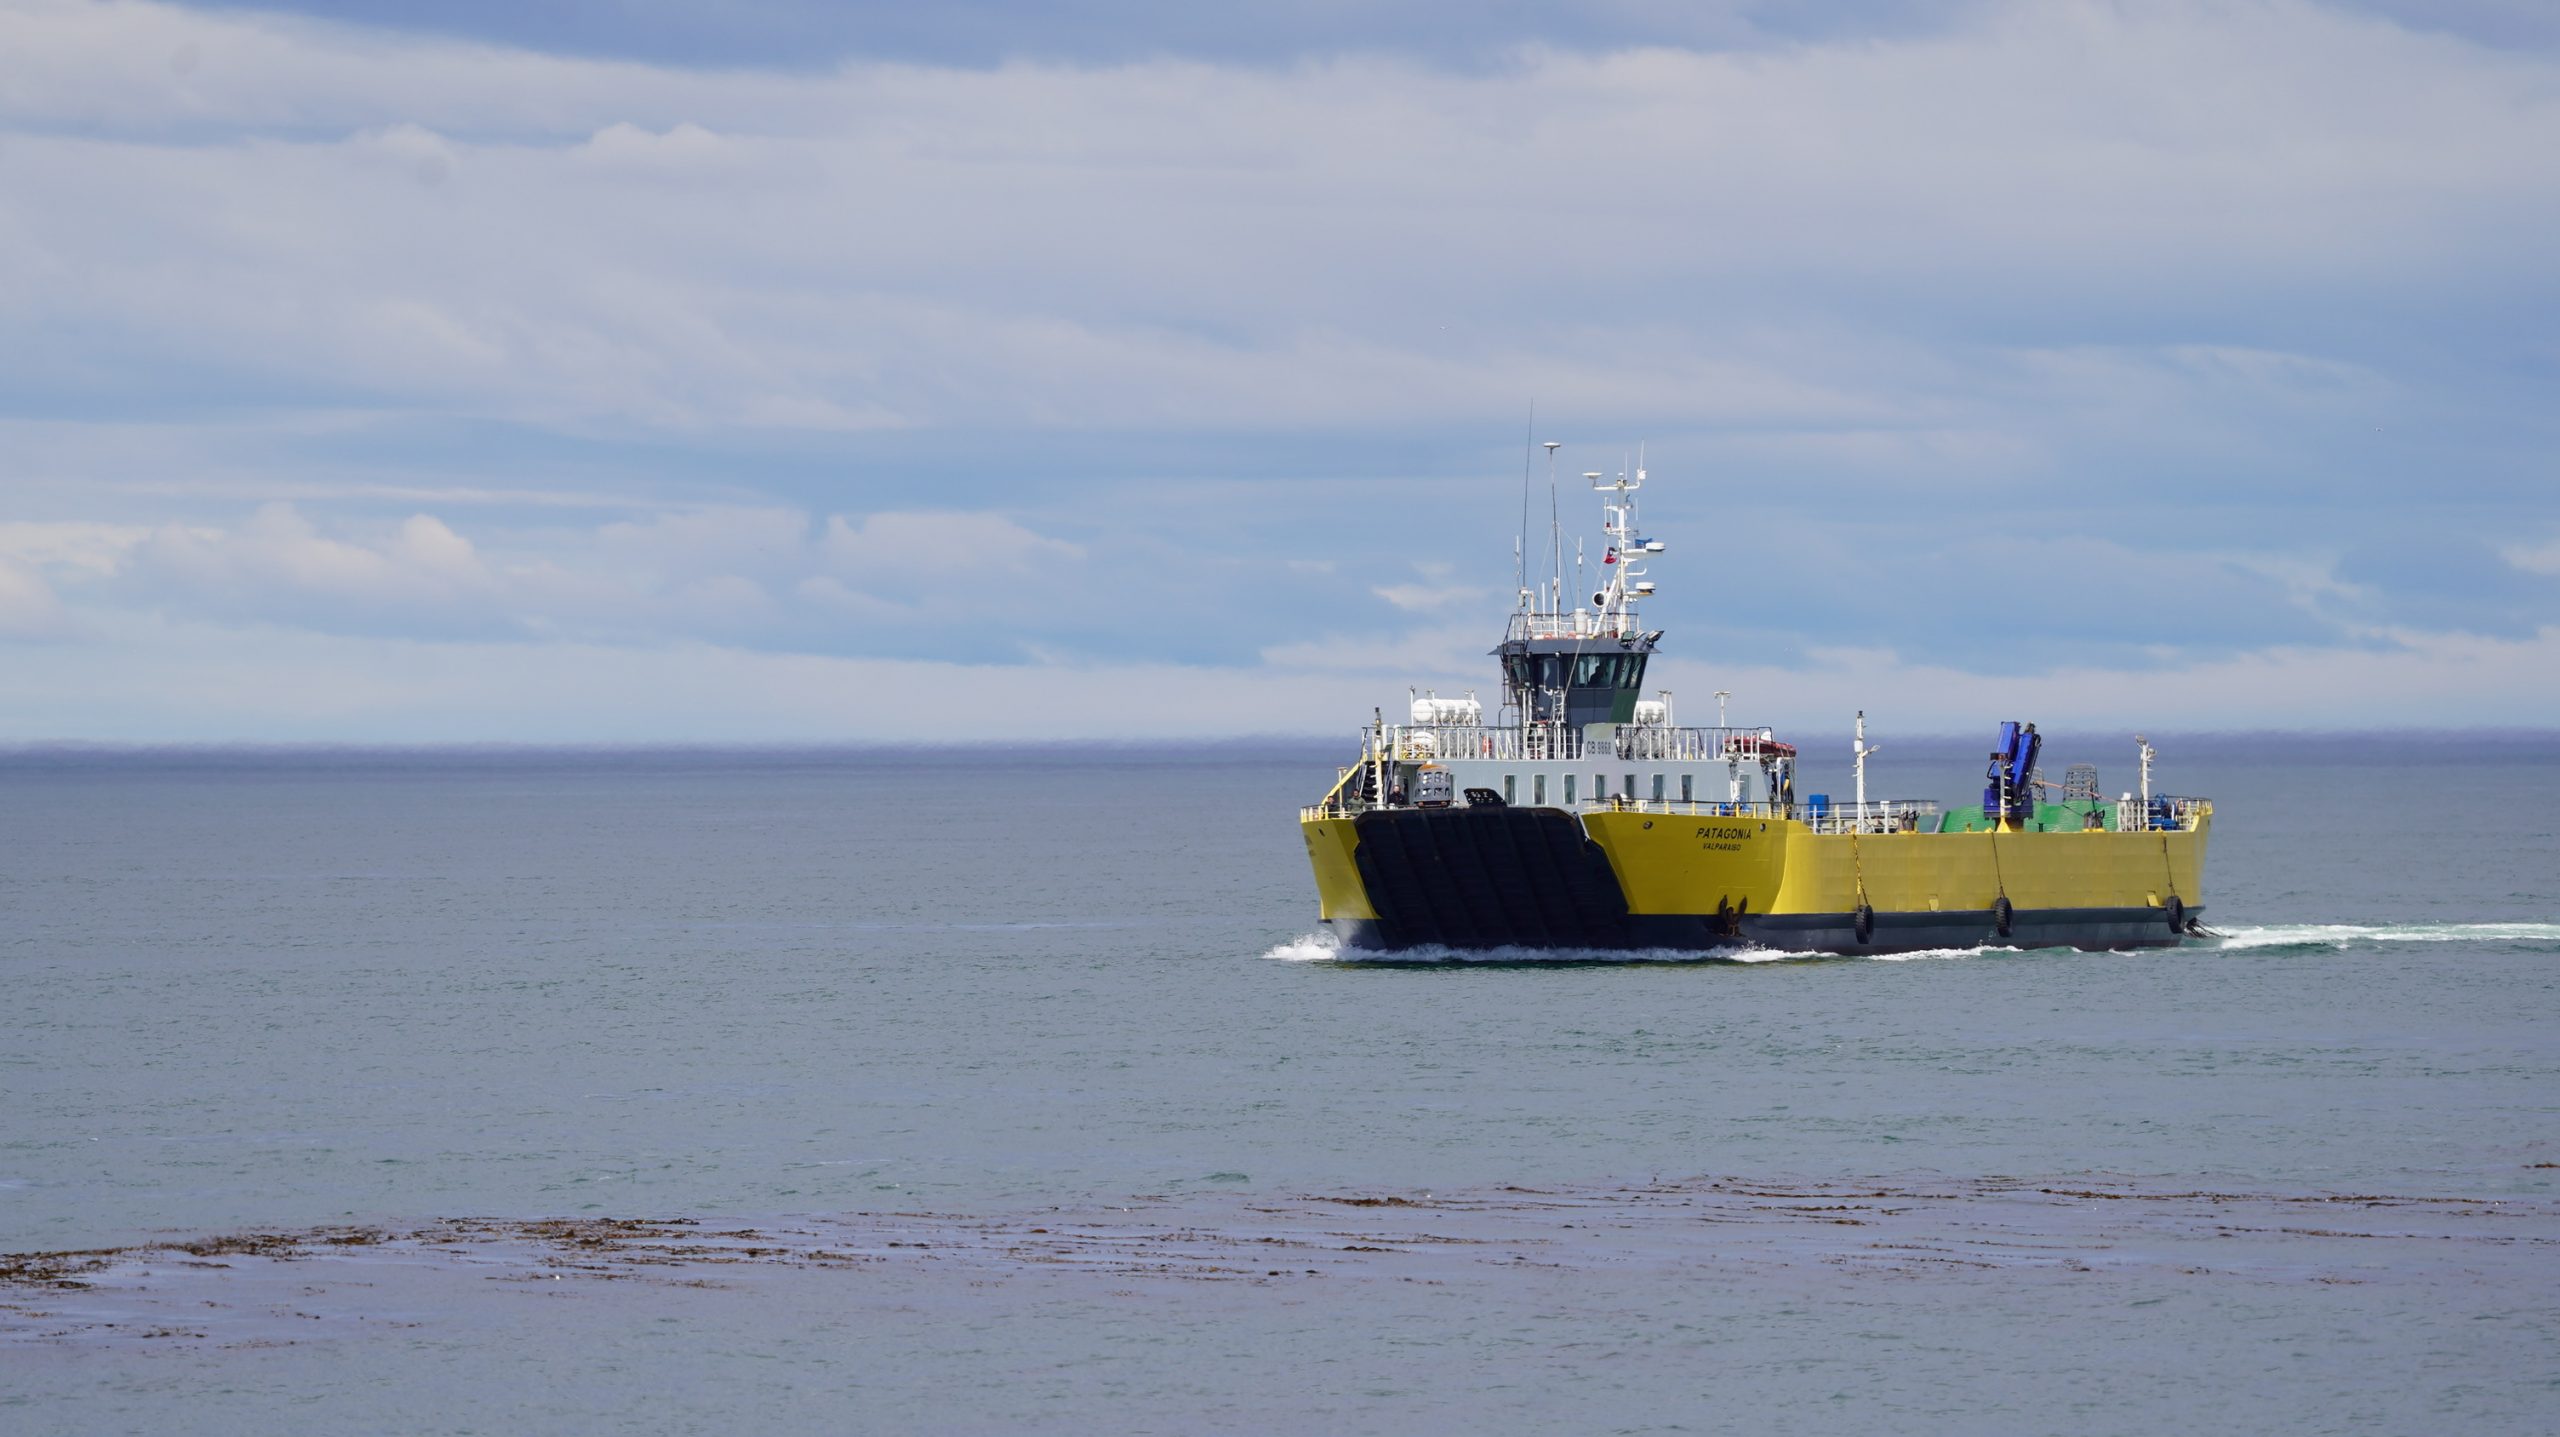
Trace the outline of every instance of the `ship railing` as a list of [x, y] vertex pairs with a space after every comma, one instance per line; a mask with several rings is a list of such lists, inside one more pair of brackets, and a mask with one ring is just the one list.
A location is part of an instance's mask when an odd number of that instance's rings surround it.
[[1799, 804], [1800, 816], [1814, 832], [1827, 834], [1858, 833], [1936, 832], [1941, 822], [1942, 805], [1936, 800], [1888, 800], [1859, 803], [1832, 804], [1819, 809]]
[[[1574, 805], [1579, 808], [1705, 818], [1795, 819], [1819, 834], [1937, 832], [1945, 807], [1936, 800], [1889, 800], [1816, 806], [1801, 800], [1793, 802], [1693, 800], [1648, 800], [1614, 796], [1599, 802]], [[2199, 819], [2212, 815], [2213, 803], [2205, 798], [2163, 795], [2146, 805], [2139, 799], [2115, 803], [2113, 831], [2179, 831], [2194, 828]], [[1344, 780], [1320, 803], [1300, 809], [1301, 821], [1352, 816], [1378, 805], [1354, 791], [1349, 781], [1359, 770], [1344, 770]]]
[[1800, 799], [1792, 802], [1688, 800], [1649, 800], [1612, 798], [1594, 806], [1600, 809], [1686, 817], [1721, 818], [1790, 819], [1802, 822], [1815, 833], [1856, 833], [1936, 832], [1944, 808], [1937, 800], [1889, 800], [1816, 807]]
[[1440, 759], [1487, 759], [1517, 761], [1580, 760], [1584, 755], [1583, 735], [1558, 725], [1536, 725], [1525, 727], [1456, 724], [1391, 726], [1388, 738], [1389, 751], [1399, 760], [1425, 762]]
[[2176, 831], [2194, 828], [2199, 820], [2214, 812], [2210, 799], [2189, 796], [2155, 795], [2147, 802], [2132, 797], [2115, 803], [2115, 830], [2120, 831]]
[[1720, 760], [1735, 756], [1756, 760], [1762, 746], [1773, 740], [1773, 731], [1765, 727], [1746, 728], [1740, 727], [1690, 728], [1650, 725], [1622, 725], [1616, 730], [1614, 757], [1629, 759], [1656, 759], [1682, 761]]
[[1345, 817], [1364, 810], [1369, 805], [1355, 790], [1355, 781], [1361, 774], [1365, 764], [1359, 767], [1343, 767], [1333, 788], [1317, 804], [1301, 808], [1301, 823], [1327, 818]]
[[1634, 613], [1578, 611], [1562, 613], [1513, 613], [1505, 636], [1509, 639], [1615, 639], [1639, 637], [1644, 631]]
[[1389, 752], [1398, 760], [1410, 762], [1444, 759], [1469, 759], [1520, 762], [1577, 762], [1589, 759], [1696, 761], [1723, 759], [1736, 750], [1734, 740], [1744, 740], [1744, 748], [1770, 740], [1768, 728], [1686, 728], [1657, 725], [1617, 725], [1611, 743], [1591, 745], [1582, 731], [1562, 724], [1539, 723], [1523, 726], [1453, 724], [1392, 726], [1388, 732]]
[[1792, 817], [1796, 814], [1788, 805], [1762, 801], [1666, 800], [1644, 800], [1613, 797], [1600, 803], [1586, 806], [1604, 810], [1662, 814], [1676, 816], [1716, 818], [1754, 818], [1767, 819]]

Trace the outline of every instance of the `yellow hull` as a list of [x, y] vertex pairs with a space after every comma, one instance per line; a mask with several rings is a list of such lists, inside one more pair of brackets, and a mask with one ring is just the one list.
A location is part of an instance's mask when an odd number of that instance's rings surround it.
[[[1566, 874], [1600, 892], [1613, 879], [1627, 942], [1683, 944], [1722, 937], [1825, 951], [1938, 945], [1979, 931], [1986, 940], [2113, 947], [2172, 942], [2203, 905], [2203, 866], [2211, 809], [2200, 804], [2180, 830], [2115, 832], [1825, 833], [1790, 818], [1732, 818], [1631, 810], [1507, 810], [1474, 819], [1467, 810], [1308, 817], [1302, 822], [1325, 922], [1362, 946], [1405, 946], [1413, 940], [1556, 946], [1621, 932], [1606, 921], [1607, 894], [1565, 914], [1525, 902], [1512, 888], [1549, 882], [1576, 864], [1554, 840], [1539, 848], [1522, 835], [1578, 827], [1590, 872]], [[1363, 842], [1381, 844], [1364, 862]]]
[[2004, 894], [2017, 909], [2162, 907], [2174, 895], [2192, 910], [2202, 902], [2201, 871], [2210, 818], [2180, 831], [2138, 831], [1821, 834], [1791, 819], [1697, 819], [1599, 811], [1584, 817], [1584, 828], [1608, 855], [1632, 914], [1715, 913], [1722, 901], [1763, 914], [1840, 913], [1864, 903], [1878, 913], [1992, 909]]

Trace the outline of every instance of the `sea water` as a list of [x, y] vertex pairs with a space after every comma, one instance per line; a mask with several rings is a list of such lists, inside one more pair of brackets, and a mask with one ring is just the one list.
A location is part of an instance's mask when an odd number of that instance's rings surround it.
[[[1418, 1205], [1525, 1189], [1569, 1197], [1727, 1182], [1927, 1196], [1935, 1240], [1972, 1222], [2056, 1259], [1872, 1270], [1855, 1234], [1747, 1265], [1701, 1225], [1638, 1258], [1550, 1231], [1548, 1260], [1460, 1270], [1329, 1269], [1294, 1286], [906, 1266], [741, 1284], [544, 1287], [541, 1302], [315, 1288], [309, 1337], [224, 1329], [219, 1285], [199, 1341], [128, 1341], [67, 1293], [0, 1349], [0, 1426], [12, 1431], [194, 1430], [2123, 1431], [2233, 1424], [2264, 1430], [2539, 1432], [2560, 1423], [2560, 894], [2560, 740], [2519, 736], [2164, 742], [2163, 787], [2217, 799], [2203, 944], [2117, 955], [1963, 949], [1891, 962], [1724, 952], [1505, 962], [1437, 952], [1350, 963], [1321, 944], [1294, 808], [1326, 790], [1341, 754], [1292, 743], [1175, 751], [19, 752], [0, 757], [0, 967], [9, 996], [0, 1082], [0, 1251], [63, 1251], [212, 1233], [479, 1218], [686, 1218], [715, 1223], [894, 1212], [1028, 1233], [1044, 1213], [1236, 1225], [1269, 1205], [1395, 1196]], [[1999, 1193], [2091, 1190], [2313, 1202], [2343, 1196], [2476, 1205], [2520, 1226], [2460, 1249], [2184, 1210], [2144, 1239], [2078, 1215], [2016, 1220]], [[1884, 786], [1956, 799], [1982, 764], [1970, 745], [1906, 745]]]

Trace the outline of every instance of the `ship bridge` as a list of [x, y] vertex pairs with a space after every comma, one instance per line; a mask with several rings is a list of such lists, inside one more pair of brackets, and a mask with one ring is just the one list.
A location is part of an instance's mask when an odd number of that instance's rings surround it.
[[[1660, 631], [1644, 632], [1627, 623], [1596, 624], [1588, 614], [1562, 615], [1516, 614], [1505, 640], [1493, 652], [1501, 664], [1508, 705], [1529, 725], [1560, 724], [1577, 733], [1591, 723], [1625, 724], [1633, 721], [1649, 658], [1662, 635]], [[1614, 621], [1632, 617], [1612, 613], [1601, 617]]]
[[[1646, 630], [1637, 619], [1636, 604], [1656, 591], [1643, 562], [1664, 551], [1663, 542], [1643, 537], [1637, 523], [1634, 493], [1645, 480], [1640, 466], [1608, 483], [1595, 471], [1583, 477], [1605, 496], [1603, 508], [1607, 547], [1600, 557], [1601, 584], [1589, 594], [1590, 608], [1565, 606], [1561, 543], [1553, 547], [1555, 574], [1534, 590], [1528, 585], [1524, 552], [1521, 601], [1494, 656], [1500, 661], [1505, 687], [1504, 706], [1523, 727], [1557, 727], [1578, 734], [1590, 725], [1634, 722], [1649, 658], [1662, 637], [1661, 630]], [[1577, 580], [1585, 570], [1578, 545], [1574, 565]]]

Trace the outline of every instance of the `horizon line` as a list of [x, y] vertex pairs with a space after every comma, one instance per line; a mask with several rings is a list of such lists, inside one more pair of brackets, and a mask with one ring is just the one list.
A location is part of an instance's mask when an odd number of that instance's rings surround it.
[[[1339, 742], [1343, 734], [1300, 731], [1268, 731], [1170, 737], [976, 738], [588, 739], [284, 739], [250, 738], [158, 739], [0, 738], [0, 757], [198, 753], [208, 755], [295, 754], [608, 755], [615, 754], [892, 752], [897, 751], [1197, 751], [1255, 745], [1308, 745]], [[2249, 727], [2243, 728], [2145, 727], [2152, 738], [2179, 741], [2335, 742], [2457, 737], [2494, 743], [2560, 742], [2560, 726], [2471, 725], [2391, 726], [2360, 728]], [[1943, 730], [1899, 732], [1892, 737], [1899, 743], [1975, 742], [1977, 734]], [[2092, 729], [2076, 728], [2047, 738], [2086, 736]], [[1827, 728], [1797, 728], [1795, 732], [1831, 733]]]

